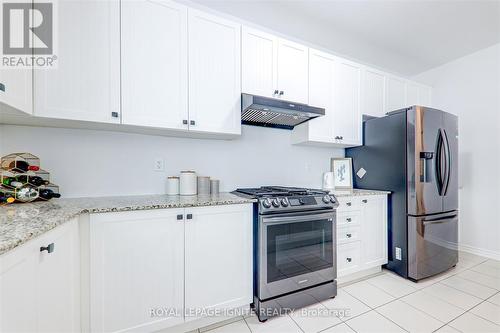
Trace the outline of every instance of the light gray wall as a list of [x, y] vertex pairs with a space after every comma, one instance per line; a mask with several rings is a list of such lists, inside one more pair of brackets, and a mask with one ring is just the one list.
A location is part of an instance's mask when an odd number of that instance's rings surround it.
[[[4, 125], [0, 130], [0, 142], [3, 142], [2, 154], [14, 152], [30, 152], [41, 158], [42, 168], [50, 171], [53, 177], [53, 182], [59, 184], [64, 197], [123, 195], [165, 193], [165, 183], [167, 175], [175, 175], [181, 170], [194, 170], [201, 174], [221, 179], [221, 190], [230, 191], [242, 186], [283, 185], [313, 187], [321, 187], [322, 172], [329, 170], [329, 158], [343, 156], [343, 150], [335, 149], [295, 146], [290, 144], [290, 131], [286, 130], [244, 126], [242, 137], [232, 141], [177, 138], [99, 131], [16, 126]], [[154, 160], [158, 158], [165, 160], [165, 172], [153, 171]]]
[[415, 79], [433, 85], [433, 103], [435, 107], [459, 115], [459, 133], [460, 221], [460, 231], [461, 243], [466, 249], [495, 257], [500, 260], [500, 179], [499, 175], [500, 165], [500, 44], [490, 47], [418, 75]]

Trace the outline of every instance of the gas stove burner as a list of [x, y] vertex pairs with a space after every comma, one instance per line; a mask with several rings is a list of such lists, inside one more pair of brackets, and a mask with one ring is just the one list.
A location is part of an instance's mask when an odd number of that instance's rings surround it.
[[264, 186], [259, 188], [245, 188], [237, 189], [236, 192], [242, 193], [253, 196], [258, 198], [261, 197], [292, 196], [322, 195], [329, 193], [321, 190], [314, 189], [300, 188], [295, 187], [275, 186]]

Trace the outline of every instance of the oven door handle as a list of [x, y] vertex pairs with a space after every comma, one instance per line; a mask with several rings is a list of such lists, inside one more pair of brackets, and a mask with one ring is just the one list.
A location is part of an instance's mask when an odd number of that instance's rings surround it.
[[314, 214], [300, 215], [292, 216], [270, 217], [266, 217], [262, 218], [262, 223], [266, 224], [293, 223], [298, 222], [318, 220], [327, 219], [333, 223], [334, 217], [334, 212], [327, 212], [329, 213]]

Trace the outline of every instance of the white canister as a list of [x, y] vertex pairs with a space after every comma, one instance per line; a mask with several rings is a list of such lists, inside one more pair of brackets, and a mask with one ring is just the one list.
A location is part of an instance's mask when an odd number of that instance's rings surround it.
[[167, 179], [167, 195], [179, 195], [179, 181], [180, 183], [179, 177], [175, 176], [169, 176]]
[[210, 177], [198, 176], [197, 179], [197, 185], [198, 195], [206, 195], [210, 194]]
[[180, 176], [180, 195], [196, 195], [197, 193], [197, 177], [196, 172], [192, 171], [181, 171]]
[[218, 195], [219, 193], [219, 187], [220, 181], [216, 179], [212, 179], [210, 182], [210, 191], [212, 195]]

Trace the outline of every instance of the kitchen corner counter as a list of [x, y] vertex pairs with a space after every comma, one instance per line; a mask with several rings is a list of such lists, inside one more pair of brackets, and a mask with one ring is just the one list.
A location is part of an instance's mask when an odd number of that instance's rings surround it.
[[51, 201], [8, 205], [0, 207], [0, 255], [78, 216], [87, 213], [100, 213], [158, 209], [196, 207], [252, 203], [256, 200], [241, 197], [230, 193], [221, 193], [216, 196], [207, 195], [191, 196], [178, 196], [156, 195], [100, 197], [65, 199], [56, 199]]
[[358, 196], [377, 195], [387, 195], [392, 193], [389, 191], [376, 190], [356, 189], [349, 189], [347, 190], [336, 190], [329, 193], [333, 193], [336, 197], [347, 197]]

